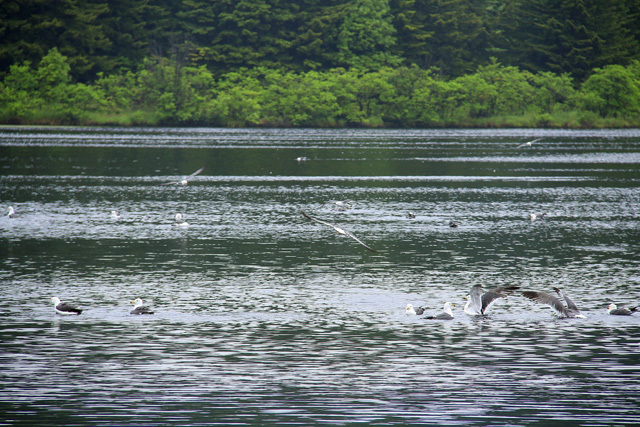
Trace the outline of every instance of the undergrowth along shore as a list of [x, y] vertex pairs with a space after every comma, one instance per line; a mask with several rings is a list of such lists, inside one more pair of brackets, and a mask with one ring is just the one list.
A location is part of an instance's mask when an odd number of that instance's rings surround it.
[[299, 72], [263, 68], [245, 69], [215, 76], [204, 67], [190, 67], [162, 58], [149, 58], [137, 68], [98, 78], [90, 84], [72, 83], [66, 58], [53, 48], [36, 67], [26, 63], [13, 65], [0, 84], [0, 123], [27, 125], [193, 126], [238, 127], [364, 127], [419, 128], [459, 127], [476, 128], [617, 128], [640, 127], [640, 62], [636, 61], [627, 66], [612, 65], [597, 69], [583, 82], [577, 83], [567, 74], [533, 73], [497, 63], [479, 67], [475, 73], [453, 78], [442, 77], [436, 69], [423, 70], [417, 67], [385, 68], [373, 71], [351, 69]]

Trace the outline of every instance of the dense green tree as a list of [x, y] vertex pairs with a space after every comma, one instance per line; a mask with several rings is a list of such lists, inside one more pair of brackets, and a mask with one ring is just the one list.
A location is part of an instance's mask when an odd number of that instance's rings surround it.
[[338, 52], [336, 58], [340, 66], [368, 69], [376, 69], [388, 65], [397, 65], [401, 62], [401, 58], [391, 52], [396, 43], [394, 27], [391, 23], [392, 19], [390, 12], [388, 0], [357, 0], [349, 4], [339, 29], [338, 42]]
[[605, 0], [513, 0], [504, 12], [502, 22], [505, 33], [505, 41], [509, 45], [501, 57], [510, 63], [519, 65], [533, 71], [543, 70], [558, 73], [568, 72], [579, 79], [584, 79], [593, 67], [614, 63], [626, 64], [638, 55], [638, 45], [630, 30], [633, 25], [626, 2], [612, 2]]

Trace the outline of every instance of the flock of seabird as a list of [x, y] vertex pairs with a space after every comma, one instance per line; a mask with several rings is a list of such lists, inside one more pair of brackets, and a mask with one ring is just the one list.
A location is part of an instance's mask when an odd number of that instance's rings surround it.
[[[514, 285], [499, 287], [490, 290], [486, 290], [480, 285], [474, 285], [466, 297], [467, 301], [464, 307], [464, 312], [469, 315], [474, 316], [485, 316], [491, 306], [497, 299], [506, 297], [520, 289], [520, 286]], [[553, 287], [557, 297], [547, 293], [535, 291], [523, 291], [522, 295], [531, 300], [549, 306], [553, 310], [555, 315], [562, 318], [586, 318], [580, 312], [578, 308], [574, 302], [558, 288]], [[424, 319], [433, 320], [451, 320], [454, 318], [452, 309], [455, 305], [450, 302], [445, 302], [443, 312], [433, 316], [424, 317]], [[623, 307], [619, 308], [612, 302], [608, 307], [608, 314], [613, 315], [631, 315], [638, 310], [638, 307], [625, 308]], [[412, 304], [407, 304], [406, 311], [406, 315], [421, 315], [425, 313], [426, 309], [421, 306], [415, 309]]]
[[[500, 287], [485, 291], [482, 285], [474, 285], [471, 289], [464, 307], [464, 312], [473, 316], [481, 316], [486, 315], [489, 308], [497, 299], [506, 297], [521, 288], [515, 285]], [[531, 300], [551, 307], [557, 316], [569, 318], [586, 318], [580, 312], [575, 303], [558, 288], [553, 287], [557, 296], [542, 292], [532, 291], [523, 291], [522, 295]], [[305, 218], [330, 228], [340, 235], [349, 237], [371, 252], [378, 252], [365, 243], [351, 232], [336, 225], [301, 212]], [[56, 313], [63, 315], [80, 315], [83, 310], [63, 302], [57, 297], [50, 297]], [[425, 319], [436, 320], [450, 320], [454, 318], [452, 309], [455, 305], [450, 302], [445, 302], [441, 313], [431, 316], [426, 316]], [[608, 305], [608, 315], [631, 315], [638, 310], [638, 307], [624, 308], [612, 303]], [[148, 307], [143, 305], [142, 299], [138, 298], [130, 302], [135, 306], [129, 313], [134, 315], [151, 314], [155, 313]], [[172, 184], [186, 186], [191, 179], [201, 173], [206, 168], [202, 167], [195, 172], [176, 182], [168, 182], [161, 185], [168, 185]], [[427, 310], [422, 306], [415, 309], [412, 304], [407, 304], [406, 311], [407, 315], [422, 315]], [[332, 202], [335, 208], [341, 210], [351, 209], [352, 200]], [[190, 226], [181, 213], [177, 213], [175, 217], [176, 225], [183, 227]], [[8, 206], [7, 217], [14, 218], [16, 214], [14, 207]], [[120, 212], [113, 210], [109, 216], [116, 221], [121, 218]], [[545, 214], [537, 215], [532, 213], [529, 217], [531, 221], [544, 218]], [[518, 148], [529, 147], [541, 138], [519, 145]], [[458, 223], [451, 221], [448, 225], [453, 228], [458, 227]], [[414, 212], [408, 212], [407, 217], [411, 219], [415, 218]], [[308, 159], [300, 157], [295, 160], [302, 161]]]

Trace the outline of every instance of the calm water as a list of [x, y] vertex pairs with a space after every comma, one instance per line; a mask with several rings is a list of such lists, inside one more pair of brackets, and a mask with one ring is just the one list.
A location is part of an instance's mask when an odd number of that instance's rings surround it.
[[[0, 220], [0, 425], [353, 425], [625, 425], [640, 423], [640, 314], [623, 318], [606, 314], [608, 302], [640, 305], [640, 130], [611, 131], [449, 130], [445, 131], [44, 128], [0, 128], [0, 208], [14, 207], [19, 216]], [[550, 310], [516, 294], [497, 303], [486, 318], [470, 318], [462, 310], [469, 288], [476, 283], [489, 287], [516, 284], [524, 289], [546, 291], [557, 285], [573, 298], [588, 319], [556, 319]], [[445, 300], [457, 304], [452, 322], [432, 321], [405, 314], [406, 303], [425, 306], [429, 314], [439, 313]], [[301, 211], [345, 227], [379, 252], [370, 253], [353, 241], [302, 217]], [[85, 308], [81, 317], [61, 317], [52, 311], [51, 295]], [[137, 317], [127, 314], [137, 296], [157, 311], [153, 316]], [[178, 180], [205, 165], [206, 169], [185, 187], [161, 184]], [[352, 200], [350, 210], [336, 210], [332, 201]], [[176, 227], [173, 217], [180, 211], [191, 226]], [[543, 137], [530, 148], [516, 148], [519, 143]], [[529, 221], [529, 213], [546, 214], [544, 220]], [[122, 214], [119, 220], [109, 218], [115, 208]]]

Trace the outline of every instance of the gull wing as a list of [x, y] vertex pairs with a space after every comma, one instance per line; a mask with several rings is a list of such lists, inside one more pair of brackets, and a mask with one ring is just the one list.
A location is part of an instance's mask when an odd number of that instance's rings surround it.
[[184, 178], [185, 179], [187, 180], [192, 178], [200, 174], [205, 168], [204, 165], [202, 168]]
[[330, 223], [316, 218], [309, 215], [302, 211], [301, 210], [302, 215], [308, 219], [330, 227], [337, 231], [337, 229], [338, 227], [333, 224]]
[[566, 309], [562, 301], [554, 296], [541, 292], [529, 291], [525, 291], [521, 294], [526, 297], [536, 302], [548, 305], [557, 313], [560, 315], [566, 315]]
[[307, 218], [311, 220], [330, 227], [340, 234], [343, 234], [350, 237], [368, 250], [374, 252], [378, 252], [374, 249], [373, 249], [367, 245], [358, 238], [351, 232], [338, 227], [335, 225], [308, 215], [305, 212], [301, 211], [302, 215]]
[[378, 251], [370, 247], [363, 242], [358, 238], [351, 232], [346, 230], [344, 230], [347, 236], [351, 237], [353, 239], [368, 250], [372, 252], [376, 252]]
[[559, 297], [564, 299], [566, 301], [568, 309], [579, 311], [579, 310], [573, 301], [567, 296], [558, 288], [554, 287], [553, 289], [554, 289], [559, 296]]
[[71, 312], [79, 314], [83, 311], [80, 309], [70, 304], [64, 303], [62, 302], [55, 307], [55, 308], [60, 311], [65, 312]]
[[169, 185], [176, 185], [180, 184], [183, 180], [188, 180], [200, 174], [205, 168], [204, 166], [198, 170], [190, 175], [186, 176], [182, 179], [179, 181], [173, 181], [161, 184], [162, 185], [164, 186]]
[[481, 313], [484, 314], [489, 308], [498, 298], [502, 298], [507, 296], [521, 287], [514, 285], [510, 285], [508, 286], [500, 287], [490, 290], [483, 294], [481, 298], [482, 302], [482, 306]]

